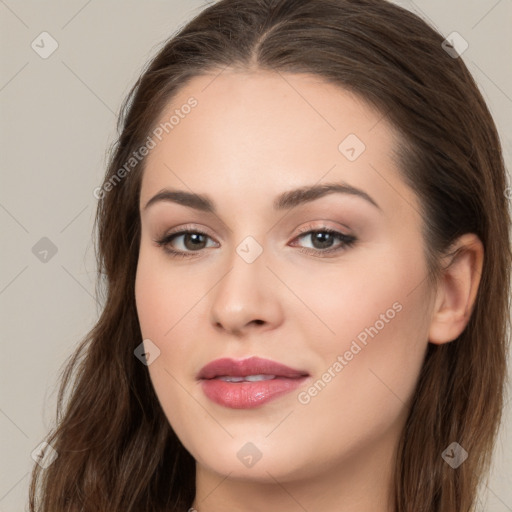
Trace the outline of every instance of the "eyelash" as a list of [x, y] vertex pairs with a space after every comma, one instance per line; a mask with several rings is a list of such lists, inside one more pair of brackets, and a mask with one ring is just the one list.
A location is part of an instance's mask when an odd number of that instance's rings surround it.
[[[294, 240], [316, 233], [328, 233], [342, 242], [337, 247], [324, 250], [299, 247], [298, 250], [303, 253], [317, 256], [321, 254], [319, 257], [328, 257], [323, 255], [327, 254], [338, 253], [354, 246], [357, 240], [354, 236], [344, 234], [338, 231], [328, 228], [318, 228], [314, 229], [306, 228], [299, 231], [299, 235]], [[177, 232], [167, 234], [154, 242], [160, 247], [169, 255], [174, 258], [188, 258], [195, 257], [194, 253], [200, 253], [203, 249], [196, 251], [180, 251], [170, 248], [171, 241], [176, 237], [188, 234], [196, 234], [210, 238], [208, 234], [198, 229], [186, 228]]]

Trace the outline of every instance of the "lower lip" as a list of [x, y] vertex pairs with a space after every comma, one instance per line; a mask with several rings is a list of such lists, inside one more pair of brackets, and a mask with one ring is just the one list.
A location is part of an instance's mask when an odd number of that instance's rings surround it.
[[303, 383], [308, 377], [304, 376], [299, 378], [275, 378], [270, 380], [266, 380], [253, 382], [245, 381], [237, 383], [228, 382], [218, 379], [202, 379], [202, 388], [207, 397], [214, 402], [223, 406], [234, 409], [246, 409], [258, 407], [286, 393], [293, 391]]

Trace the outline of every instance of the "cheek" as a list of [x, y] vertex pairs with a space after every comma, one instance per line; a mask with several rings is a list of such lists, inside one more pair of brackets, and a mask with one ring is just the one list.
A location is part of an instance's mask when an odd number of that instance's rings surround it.
[[161, 337], [164, 331], [167, 317], [166, 312], [171, 304], [168, 304], [171, 294], [166, 294], [161, 282], [158, 278], [158, 273], [155, 268], [151, 265], [142, 257], [139, 260], [136, 277], [135, 286], [135, 297], [138, 317], [141, 328], [142, 334], [144, 338], [156, 339]]
[[290, 316], [313, 343], [312, 349], [323, 357], [349, 350], [353, 340], [359, 340], [362, 347], [374, 340], [375, 348], [392, 351], [403, 342], [403, 338], [416, 337], [421, 333], [413, 328], [418, 328], [425, 306], [423, 292], [418, 286], [425, 276], [421, 265], [412, 263], [419, 260], [401, 256], [399, 251], [392, 247], [381, 251], [369, 251], [363, 257], [349, 258], [337, 265], [324, 264], [317, 269], [305, 268], [300, 272], [283, 266], [279, 272], [283, 279], [299, 300], [290, 301], [286, 310], [290, 314], [290, 307], [296, 308]]
[[179, 398], [183, 390], [182, 386], [195, 379], [195, 368], [186, 364], [192, 360], [198, 336], [198, 330], [205, 322], [204, 302], [201, 301], [210, 285], [206, 281], [204, 290], [189, 272], [179, 270], [164, 256], [153, 249], [141, 248], [135, 282], [135, 294], [137, 313], [143, 339], [150, 339], [160, 350], [159, 356], [148, 368], [155, 390], [166, 410], [176, 410], [180, 403]]
[[193, 299], [187, 296], [187, 290], [182, 279], [175, 273], [171, 273], [168, 266], [162, 263], [160, 257], [149, 251], [141, 249], [135, 283], [135, 293], [137, 312], [143, 339], [149, 339], [160, 349], [160, 355], [147, 367], [154, 390], [165, 413], [172, 425], [182, 431], [180, 418], [187, 417], [188, 394], [183, 389], [183, 377], [178, 371], [189, 358], [189, 352], [192, 347], [185, 341], [191, 337], [183, 334], [183, 323], [180, 322], [190, 309]]
[[166, 260], [165, 255], [159, 254], [153, 248], [149, 249], [141, 248], [135, 282], [135, 296], [138, 316], [143, 337], [163, 341], [171, 338], [174, 327], [183, 318], [188, 315], [193, 305], [198, 302], [201, 295], [201, 291], [193, 280], [193, 276], [187, 276], [185, 272], [180, 272], [173, 269], [172, 262]]
[[[400, 411], [412, 394], [419, 374], [428, 343], [427, 290], [424, 281], [424, 269], [412, 263], [421, 259], [401, 258], [396, 253], [389, 256], [390, 264], [386, 264], [387, 258], [383, 257], [373, 262], [360, 262], [360, 269], [356, 264], [340, 279], [339, 275], [323, 281], [323, 303], [318, 288], [311, 288], [315, 280], [310, 277], [303, 283], [302, 294], [308, 289], [317, 291], [303, 296], [315, 308], [331, 332], [326, 330], [320, 339], [312, 328], [312, 320], [303, 323], [304, 329], [310, 323], [308, 330], [311, 343], [310, 348], [318, 357], [318, 381], [303, 396], [303, 401], [321, 409], [323, 404], [343, 405], [344, 410], [358, 411], [362, 416], [369, 415], [377, 423], [384, 418], [390, 421]], [[341, 422], [344, 413], [335, 412]]]
[[[336, 325], [337, 335], [335, 343], [326, 344], [324, 357], [326, 361], [324, 372], [330, 374], [321, 379], [318, 389], [322, 396], [317, 403], [320, 412], [324, 404], [337, 404], [334, 425], [339, 421], [347, 421], [347, 413], [353, 418], [359, 418], [360, 426], [371, 425], [375, 435], [382, 429], [387, 428], [399, 417], [412, 395], [420, 372], [428, 343], [428, 324], [425, 313], [425, 296], [422, 289], [408, 295], [407, 286], [390, 289], [373, 289], [373, 300], [362, 303], [351, 312], [346, 312]], [[323, 380], [330, 380], [329, 384], [323, 386]]]
[[[340, 315], [335, 327], [337, 333], [330, 342], [326, 336], [322, 345], [316, 345], [317, 355], [321, 349], [322, 362], [312, 383], [297, 397], [299, 405], [294, 415], [299, 424], [308, 424], [314, 430], [319, 443], [314, 448], [316, 457], [327, 459], [344, 451], [356, 453], [362, 449], [369, 449], [384, 436], [398, 431], [408, 412], [408, 403], [413, 394], [426, 350], [426, 326], [422, 319], [424, 304], [420, 294], [407, 296], [406, 288], [397, 294], [385, 289], [374, 289], [374, 300], [371, 307], [362, 306], [358, 312], [351, 315], [348, 311]], [[293, 429], [289, 429], [288, 435], [293, 436]], [[312, 426], [312, 418], [317, 418]]]

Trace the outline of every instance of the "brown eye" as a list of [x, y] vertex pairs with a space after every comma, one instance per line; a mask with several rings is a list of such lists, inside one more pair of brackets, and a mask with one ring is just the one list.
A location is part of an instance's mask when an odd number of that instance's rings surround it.
[[183, 242], [184, 246], [189, 250], [193, 250], [202, 249], [205, 247], [205, 243], [206, 235], [198, 233], [187, 233], [183, 235], [180, 235], [184, 237]]
[[160, 239], [155, 242], [164, 249], [168, 253], [174, 256], [190, 256], [190, 253], [199, 252], [208, 247], [207, 242], [211, 237], [205, 233], [195, 230], [185, 230], [178, 232], [169, 234]]
[[[296, 240], [305, 239], [309, 239], [311, 243], [312, 247], [301, 247], [301, 251], [307, 253], [320, 255], [342, 251], [354, 245], [356, 241], [355, 237], [351, 235], [347, 235], [331, 229], [323, 228], [322, 229], [310, 230], [297, 237]], [[335, 243], [337, 239], [338, 244]]]

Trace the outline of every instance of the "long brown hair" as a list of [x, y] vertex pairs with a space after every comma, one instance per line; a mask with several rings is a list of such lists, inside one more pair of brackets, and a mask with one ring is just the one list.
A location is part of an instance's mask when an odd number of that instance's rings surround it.
[[[222, 0], [207, 7], [173, 36], [153, 58], [126, 98], [119, 121], [119, 137], [112, 150], [104, 184], [100, 197], [96, 216], [99, 290], [104, 300], [103, 314], [66, 365], [59, 393], [56, 426], [46, 439], [59, 455], [48, 468], [34, 467], [30, 493], [30, 510], [39, 512], [90, 511], [187, 511], [195, 496], [195, 462], [172, 430], [155, 395], [146, 367], [133, 354], [142, 339], [133, 295], [140, 239], [139, 196], [144, 158], [119, 180], [119, 171], [145, 141], [166, 106], [191, 78], [206, 73], [217, 73], [228, 66], [241, 70], [269, 70], [292, 73], [311, 73], [359, 95], [378, 110], [401, 133], [403, 142], [397, 149], [401, 175], [421, 200], [426, 256], [432, 284], [440, 273], [440, 258], [460, 234], [477, 233], [484, 245], [485, 259], [477, 298], [469, 323], [457, 340], [440, 345], [430, 343], [400, 443], [395, 476], [396, 512], [466, 512], [475, 508], [477, 488], [488, 471], [502, 412], [510, 318], [510, 217], [506, 195], [506, 176], [499, 138], [489, 110], [462, 59], [449, 55], [442, 47], [444, 37], [411, 12], [383, 0]], [[453, 470], [440, 455], [455, 440], [469, 453], [468, 460]]]

